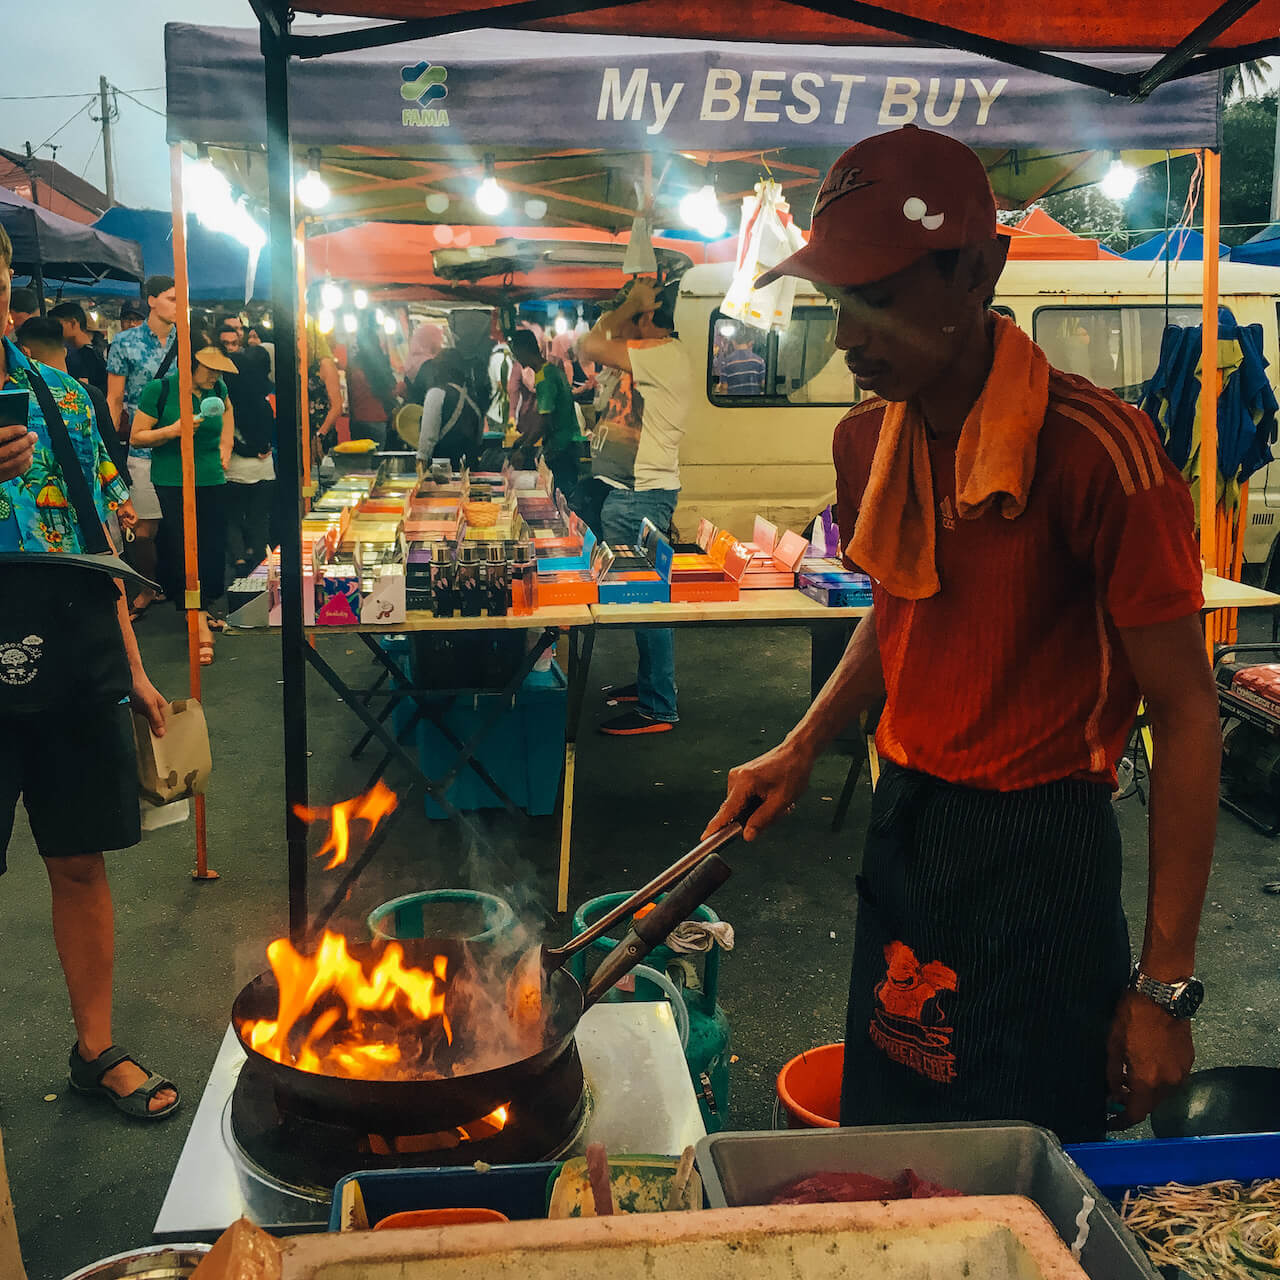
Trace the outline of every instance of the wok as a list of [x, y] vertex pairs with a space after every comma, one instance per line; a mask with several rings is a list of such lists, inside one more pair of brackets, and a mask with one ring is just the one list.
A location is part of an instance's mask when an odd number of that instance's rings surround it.
[[[544, 1018], [541, 1025], [521, 1035], [514, 1059], [482, 1070], [468, 1070], [465, 1062], [477, 1047], [473, 1037], [484, 1029], [459, 1015], [453, 1045], [439, 1048], [434, 1060], [438, 1070], [451, 1073], [437, 1078], [398, 1080], [348, 1078], [302, 1071], [264, 1056], [247, 1042], [240, 1030], [246, 1021], [276, 1018], [279, 995], [274, 973], [262, 973], [242, 990], [233, 1004], [232, 1024], [251, 1067], [271, 1081], [278, 1100], [289, 1109], [355, 1125], [383, 1126], [392, 1115], [400, 1132], [436, 1132], [483, 1117], [515, 1098], [527, 1096], [529, 1087], [573, 1047], [574, 1033], [582, 1014], [639, 962], [728, 878], [732, 871], [716, 854], [709, 854], [655, 908], [633, 924], [627, 935], [599, 966], [584, 990], [564, 967], [547, 975], [543, 993]], [[458, 939], [412, 941], [406, 944], [406, 961], [430, 966], [431, 957], [439, 953], [466, 964]], [[351, 954], [365, 963], [382, 952], [368, 943], [349, 946]], [[505, 1010], [505, 984], [496, 985], [495, 1000], [508, 1034], [512, 1031]], [[597, 935], [594, 928], [565, 946], [586, 945]], [[646, 901], [640, 891], [635, 906]]]

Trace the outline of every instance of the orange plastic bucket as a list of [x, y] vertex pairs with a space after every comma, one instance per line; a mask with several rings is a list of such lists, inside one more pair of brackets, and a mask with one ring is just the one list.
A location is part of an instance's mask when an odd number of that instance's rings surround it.
[[844, 1055], [844, 1046], [843, 1042], [812, 1048], [789, 1061], [780, 1071], [777, 1080], [777, 1094], [786, 1113], [789, 1128], [838, 1127]]

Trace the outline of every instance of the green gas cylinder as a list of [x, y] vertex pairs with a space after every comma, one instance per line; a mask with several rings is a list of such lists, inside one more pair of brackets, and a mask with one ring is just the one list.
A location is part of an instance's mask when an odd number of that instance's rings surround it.
[[[717, 1003], [721, 948], [713, 946], [709, 952], [678, 956], [665, 946], [653, 948], [644, 964], [667, 974], [682, 992], [689, 1019], [689, 1035], [685, 1055], [707, 1132], [718, 1132], [725, 1127], [729, 1105], [730, 1027], [725, 1012]], [[626, 892], [603, 895], [584, 903], [574, 914], [572, 930], [575, 936], [629, 896]], [[586, 976], [619, 940], [603, 936], [584, 951], [570, 959], [570, 968], [579, 982], [585, 985]], [[654, 983], [637, 976], [633, 999], [649, 1001], [667, 999], [666, 993]], [[707, 923], [718, 923], [719, 917], [709, 906], [699, 906], [689, 918]], [[685, 961], [691, 962], [696, 972], [700, 968], [700, 990], [689, 986]], [[616, 989], [604, 997], [612, 1001], [624, 998]]]

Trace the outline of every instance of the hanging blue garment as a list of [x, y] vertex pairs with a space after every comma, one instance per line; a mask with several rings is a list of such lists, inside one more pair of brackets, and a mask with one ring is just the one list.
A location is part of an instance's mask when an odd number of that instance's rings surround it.
[[[1268, 365], [1264, 355], [1262, 325], [1239, 326], [1228, 307], [1219, 309], [1219, 366], [1224, 379], [1218, 402], [1218, 454], [1219, 486], [1232, 491], [1272, 460], [1279, 405], [1265, 373]], [[1170, 459], [1193, 481], [1199, 472], [1200, 414], [1202, 327], [1167, 326], [1162, 339], [1159, 365], [1147, 387], [1140, 407], [1153, 419]]]

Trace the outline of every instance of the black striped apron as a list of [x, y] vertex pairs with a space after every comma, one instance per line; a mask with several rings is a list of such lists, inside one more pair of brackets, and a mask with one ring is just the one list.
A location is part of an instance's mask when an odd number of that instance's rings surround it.
[[1015, 792], [980, 791], [886, 763], [875, 792], [862, 869], [847, 1024], [842, 1124], [863, 1124], [1020, 1119], [1044, 1125], [1066, 1142], [1101, 1139], [1106, 1126], [1106, 1044], [1113, 1010], [1128, 981], [1131, 951], [1120, 898], [1120, 838], [1107, 786], [1067, 779]]

